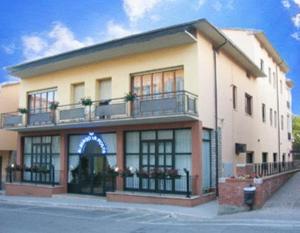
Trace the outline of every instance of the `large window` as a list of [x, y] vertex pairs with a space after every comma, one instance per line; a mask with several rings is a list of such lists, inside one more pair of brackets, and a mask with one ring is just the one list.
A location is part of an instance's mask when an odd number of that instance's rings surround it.
[[210, 130], [205, 129], [203, 130], [202, 147], [202, 190], [204, 193], [209, 192], [212, 187], [214, 187], [213, 173], [212, 168], [213, 164], [212, 157], [212, 131]]
[[138, 95], [149, 95], [161, 93], [166, 92], [172, 92], [184, 90], [184, 83], [183, 78], [184, 76], [183, 72], [183, 68], [180, 68], [176, 69], [163, 71], [151, 72], [136, 75], [132, 75], [132, 91]]
[[59, 182], [60, 170], [60, 136], [44, 136], [40, 137], [24, 137], [24, 169], [23, 180], [27, 182], [46, 183], [52, 183], [53, 181], [51, 170], [53, 167], [54, 171], [54, 180], [57, 184]]
[[[127, 132], [125, 135], [125, 166], [139, 172], [144, 172], [148, 174], [147, 177], [137, 177], [135, 173], [134, 177], [129, 177], [125, 179], [125, 188], [131, 190], [136, 190], [158, 192], [186, 192], [186, 179], [184, 169], [191, 171], [191, 160], [192, 146], [191, 129], [179, 129], [177, 130], [160, 130]], [[157, 169], [161, 171], [166, 171], [175, 168], [182, 177], [178, 179], [160, 179], [150, 176], [149, 175]]]
[[28, 95], [28, 107], [30, 111], [30, 113], [34, 113], [45, 112], [49, 110], [50, 103], [56, 101], [57, 97], [57, 90], [55, 89], [48, 89], [46, 90], [38, 91], [34, 92], [30, 92]]
[[72, 87], [72, 99], [73, 103], [80, 103], [81, 100], [84, 96], [85, 98], [84, 94], [85, 96], [85, 90], [84, 92], [85, 87], [84, 83], [80, 83], [78, 84], [73, 84]]
[[104, 80], [99, 80], [97, 84], [98, 88], [97, 92], [97, 100], [107, 100], [111, 99], [112, 94], [111, 79], [102, 79]]

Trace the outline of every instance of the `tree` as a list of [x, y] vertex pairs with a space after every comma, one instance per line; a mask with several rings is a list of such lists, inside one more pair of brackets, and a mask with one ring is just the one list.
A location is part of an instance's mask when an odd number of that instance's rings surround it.
[[295, 151], [300, 152], [300, 116], [294, 116], [293, 119], [292, 123], [293, 133], [293, 151]]

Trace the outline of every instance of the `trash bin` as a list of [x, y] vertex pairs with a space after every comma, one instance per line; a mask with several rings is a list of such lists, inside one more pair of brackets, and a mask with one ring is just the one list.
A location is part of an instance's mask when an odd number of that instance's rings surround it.
[[255, 197], [256, 187], [255, 187], [251, 185], [247, 187], [246, 187], [242, 190], [244, 190], [244, 203], [249, 206], [251, 210], [253, 209]]

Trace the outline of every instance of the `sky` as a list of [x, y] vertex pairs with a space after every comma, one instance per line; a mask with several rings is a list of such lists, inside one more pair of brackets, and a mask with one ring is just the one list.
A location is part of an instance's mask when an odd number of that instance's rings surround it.
[[293, 97], [293, 110], [294, 114], [300, 115], [300, 0], [87, 0], [83, 1], [65, 0], [0, 0], [0, 82], [13, 81], [14, 77], [9, 76], [4, 67], [86, 46], [105, 41], [149, 30], [186, 22], [198, 19], [205, 18], [219, 28], [247, 28], [263, 30], [275, 48], [290, 67], [287, 77], [293, 80], [294, 86], [292, 91]]

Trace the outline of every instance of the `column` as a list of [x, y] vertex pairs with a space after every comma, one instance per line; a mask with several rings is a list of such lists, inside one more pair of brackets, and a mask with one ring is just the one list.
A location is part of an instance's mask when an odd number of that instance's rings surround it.
[[199, 195], [203, 192], [201, 192], [202, 182], [202, 124], [199, 120], [193, 124], [192, 129], [192, 172], [191, 174], [193, 178], [192, 187], [192, 194], [195, 195]]
[[[117, 135], [117, 166], [122, 172], [124, 169], [124, 134], [123, 130], [119, 129], [118, 129], [116, 133]], [[124, 181], [123, 177], [118, 176], [116, 182], [117, 182], [116, 186], [116, 190], [118, 191], [122, 191], [124, 187]]]
[[65, 192], [67, 192], [67, 188], [68, 170], [68, 162], [67, 164], [68, 158], [67, 149], [68, 143], [67, 136], [65, 133], [61, 132], [60, 135], [60, 170], [60, 185], [63, 186]]

